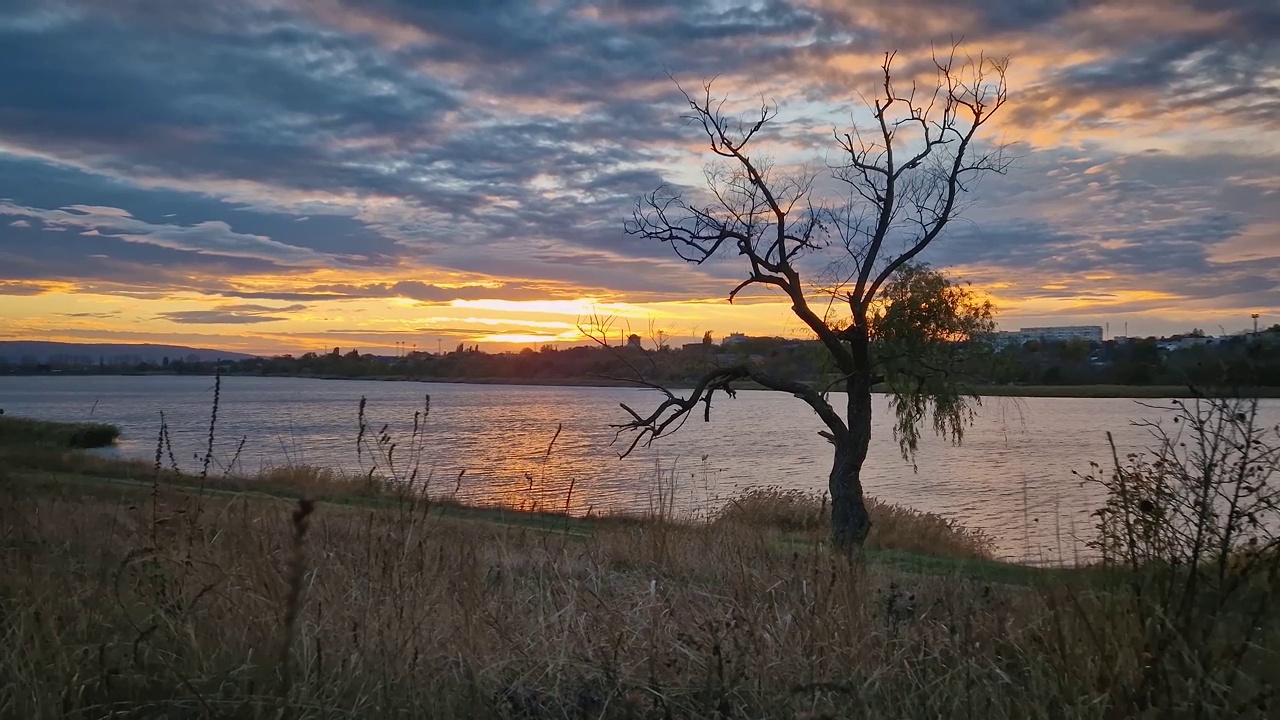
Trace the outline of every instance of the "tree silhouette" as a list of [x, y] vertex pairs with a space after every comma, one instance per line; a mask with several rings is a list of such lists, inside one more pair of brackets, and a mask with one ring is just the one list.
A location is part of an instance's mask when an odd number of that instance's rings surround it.
[[[931, 90], [921, 90], [919, 81], [895, 82], [894, 54], [886, 53], [876, 97], [866, 100], [872, 121], [834, 134], [840, 158], [824, 179], [812, 170], [784, 171], [755, 147], [777, 115], [776, 105], [766, 102], [748, 119], [730, 119], [708, 82], [696, 96], [684, 91], [690, 124], [701, 129], [719, 163], [707, 168], [705, 192], [663, 185], [640, 199], [626, 230], [628, 234], [669, 244], [678, 256], [695, 265], [730, 256], [745, 266], [746, 277], [727, 294], [730, 301], [758, 286], [786, 296], [796, 317], [823, 343], [837, 379], [825, 388], [773, 375], [750, 363], [708, 371], [688, 394], [679, 395], [648, 381], [666, 397], [650, 414], [623, 407], [631, 417], [618, 430], [636, 432], [625, 454], [676, 430], [701, 405], [708, 421], [712, 398], [718, 391], [733, 396], [732, 382], [749, 379], [769, 389], [792, 394], [807, 404], [821, 419], [834, 456], [829, 478], [833, 543], [849, 551], [861, 546], [870, 529], [861, 474], [872, 432], [872, 387], [886, 384], [897, 419], [894, 432], [906, 457], [914, 453], [920, 427], [931, 419], [934, 430], [958, 442], [979, 398], [963, 393], [950, 374], [959, 341], [990, 330], [992, 308], [967, 290], [915, 261], [963, 209], [976, 182], [986, 173], [1003, 173], [1010, 163], [1004, 146], [978, 142], [978, 134], [1006, 102], [1005, 59], [962, 57], [953, 46], [948, 56], [933, 56]], [[844, 390], [845, 413], [837, 412], [828, 390]], [[821, 194], [819, 179], [843, 192]]]

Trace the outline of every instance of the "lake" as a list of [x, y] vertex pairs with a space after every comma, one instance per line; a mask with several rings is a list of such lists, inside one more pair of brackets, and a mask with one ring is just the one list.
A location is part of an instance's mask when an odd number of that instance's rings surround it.
[[[368, 432], [376, 434], [385, 426], [397, 447], [392, 456], [400, 473], [413, 463], [413, 419], [430, 393], [430, 412], [418, 443], [417, 466], [431, 478], [431, 490], [479, 502], [501, 502], [518, 507], [569, 508], [572, 512], [645, 511], [672, 498], [677, 511], [694, 515], [712, 512], [742, 487], [766, 485], [824, 491], [831, 447], [817, 432], [824, 427], [803, 402], [783, 393], [740, 391], [736, 399], [717, 397], [709, 424], [698, 415], [676, 434], [620, 460], [611, 424], [626, 420], [620, 401], [640, 411], [655, 407], [661, 397], [653, 391], [611, 388], [445, 384], [290, 378], [224, 377], [215, 435], [214, 470], [221, 474], [233, 461], [245, 471], [290, 464], [311, 464], [362, 472], [370, 468], [369, 454], [357, 455], [358, 403], [365, 396]], [[881, 499], [947, 515], [993, 534], [1003, 555], [1019, 559], [1072, 559], [1093, 532], [1089, 514], [1102, 503], [1096, 488], [1084, 487], [1071, 471], [1088, 472], [1090, 461], [1109, 462], [1106, 430], [1114, 433], [1122, 453], [1143, 448], [1149, 436], [1132, 421], [1158, 418], [1160, 411], [1143, 405], [1169, 405], [1159, 400], [1039, 398], [986, 398], [961, 447], [927, 434], [922, 440], [914, 468], [899, 455], [885, 398], [879, 399], [871, 451], [864, 472], [866, 492]], [[0, 377], [0, 406], [7, 414], [62, 421], [93, 420], [117, 424], [123, 431], [117, 453], [153, 459], [163, 411], [176, 460], [187, 469], [197, 469], [207, 441], [213, 386], [212, 377], [43, 377]], [[1268, 422], [1280, 422], [1280, 399], [1263, 405]]]

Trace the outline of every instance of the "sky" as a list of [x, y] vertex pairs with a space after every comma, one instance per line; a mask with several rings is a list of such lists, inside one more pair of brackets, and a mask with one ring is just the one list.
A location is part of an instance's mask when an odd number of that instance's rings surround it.
[[832, 132], [862, 121], [886, 50], [909, 69], [958, 38], [966, 52], [1009, 57], [1009, 101], [988, 127], [987, 142], [1009, 144], [1015, 162], [1006, 175], [984, 178], [965, 212], [921, 258], [990, 295], [1000, 308], [999, 326], [1098, 324], [1115, 334], [1167, 334], [1199, 327], [1213, 333], [1280, 321], [1280, 42], [1280, 6], [1273, 0], [831, 0], [554, 2], [547, 0], [237, 0], [203, 4], [162, 0], [9, 0], [0, 6], [0, 339], [174, 343], [264, 353], [353, 348], [378, 353], [477, 344], [488, 351], [581, 340], [575, 326], [592, 313], [617, 317], [617, 327], [693, 340], [704, 333], [805, 336], [786, 304], [765, 291], [731, 304], [725, 298], [746, 272], [732, 257], [690, 266], [661, 244], [623, 233], [635, 199], [660, 185], [695, 186], [711, 156], [697, 130], [681, 120], [684, 104], [676, 84], [698, 88], [706, 79], [733, 102], [776, 101], [778, 122], [762, 139], [761, 152], [822, 168], [836, 156]]

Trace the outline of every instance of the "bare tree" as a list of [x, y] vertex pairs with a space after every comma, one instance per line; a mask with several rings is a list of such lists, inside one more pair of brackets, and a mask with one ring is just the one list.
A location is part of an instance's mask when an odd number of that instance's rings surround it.
[[[835, 135], [840, 160], [828, 169], [835, 185], [848, 191], [835, 201], [818, 196], [819, 174], [811, 171], [784, 172], [752, 145], [778, 113], [775, 105], [765, 102], [750, 119], [731, 119], [708, 83], [697, 97], [684, 91], [691, 123], [702, 130], [719, 162], [706, 170], [707, 192], [687, 192], [665, 185], [641, 198], [625, 230], [630, 234], [667, 243], [681, 258], [698, 265], [723, 256], [737, 257], [746, 267], [746, 278], [729, 292], [729, 301], [757, 285], [785, 294], [794, 313], [827, 349], [838, 380], [825, 389], [774, 375], [750, 363], [708, 372], [686, 396], [663, 389], [665, 400], [645, 415], [623, 405], [631, 419], [619, 428], [637, 432], [626, 452], [675, 431], [700, 405], [707, 420], [715, 393], [733, 394], [732, 382], [749, 379], [771, 390], [790, 393], [806, 403], [821, 419], [835, 451], [830, 476], [833, 542], [845, 551], [860, 547], [870, 529], [861, 473], [872, 432], [872, 388], [888, 382], [898, 417], [895, 433], [906, 456], [914, 452], [919, 426], [932, 408], [934, 428], [958, 441], [977, 397], [965, 395], [946, 379], [945, 368], [914, 362], [911, 350], [887, 361], [872, 344], [893, 334], [916, 337], [915, 349], [939, 348], [990, 326], [991, 305], [976, 302], [963, 288], [931, 275], [915, 261], [964, 207], [966, 195], [985, 172], [1003, 173], [1009, 164], [1003, 147], [977, 142], [978, 133], [1006, 102], [1005, 59], [958, 57], [954, 46], [948, 56], [932, 58], [936, 82], [925, 92], [913, 80], [908, 88], [894, 81], [894, 54], [885, 54], [877, 97], [866, 100], [873, 122]], [[827, 390], [844, 389], [848, 401], [844, 417], [832, 406]], [[935, 294], [933, 299], [913, 297], [915, 291]]]

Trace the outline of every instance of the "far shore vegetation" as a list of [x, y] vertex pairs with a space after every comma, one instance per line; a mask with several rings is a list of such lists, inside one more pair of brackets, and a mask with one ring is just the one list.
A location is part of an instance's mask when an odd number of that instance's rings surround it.
[[[707, 517], [687, 517], [660, 502], [643, 516], [582, 516], [537, 507], [470, 506], [428, 489], [419, 468], [430, 452], [418, 433], [398, 441], [361, 423], [356, 430], [368, 473], [351, 475], [302, 465], [268, 468], [252, 476], [219, 471], [204, 458], [185, 468], [168, 449], [160, 425], [154, 461], [123, 460], [84, 451], [114, 443], [116, 428], [0, 417], [0, 652], [0, 717], [434, 718], [1271, 718], [1280, 706], [1273, 675], [1280, 658], [1280, 559], [1276, 538], [1277, 436], [1256, 422], [1256, 400], [1203, 398], [1185, 402], [1148, 456], [1109, 460], [1084, 480], [1108, 489], [1090, 561], [1068, 567], [1033, 567], [994, 560], [989, 539], [942, 516], [871, 501], [872, 532], [854, 560], [830, 546], [826, 498], [777, 487], [749, 488]], [[1186, 513], [1231, 488], [1238, 471], [1247, 473], [1251, 489], [1208, 513]], [[1187, 455], [1179, 431], [1206, 442], [1208, 455]], [[429, 398], [414, 427], [429, 421]]]
[[[408, 352], [402, 356], [388, 356], [335, 347], [329, 352], [227, 361], [202, 361], [173, 358], [155, 362], [70, 356], [41, 361], [0, 363], [0, 375], [211, 375], [220, 370], [224, 375], [530, 385], [636, 387], [618, 353], [635, 355], [650, 379], [671, 388], [691, 388], [708, 367], [751, 362], [768, 371], [827, 387], [834, 376], [824, 367], [817, 341], [748, 337], [730, 344], [695, 343], [675, 348], [661, 339], [637, 341], [642, 347], [608, 348], [585, 346], [493, 353], [462, 345], [445, 353]], [[1238, 380], [1262, 397], [1280, 397], [1280, 330], [1280, 326], [1253, 337], [1239, 336], [1214, 345], [1196, 345], [1163, 351], [1154, 338], [1124, 342], [1089, 343], [1084, 341], [1032, 342], [971, 356], [963, 380], [966, 388], [981, 396], [1112, 398], [1194, 397], [1196, 386], [1228, 386]], [[741, 389], [763, 389], [748, 380], [738, 384]]]

